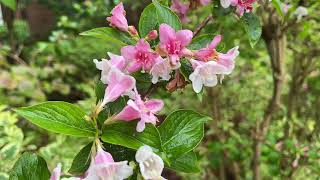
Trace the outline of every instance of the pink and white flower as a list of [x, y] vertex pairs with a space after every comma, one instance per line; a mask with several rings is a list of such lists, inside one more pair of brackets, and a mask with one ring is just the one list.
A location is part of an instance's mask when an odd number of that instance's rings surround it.
[[143, 101], [136, 91], [136, 96], [134, 101], [130, 99], [127, 103], [127, 104], [121, 112], [114, 117], [114, 119], [119, 120], [129, 121], [141, 118], [140, 119], [138, 123], [136, 128], [137, 132], [142, 132], [145, 128], [145, 123], [150, 123], [155, 125], [158, 119], [155, 115], [158, 112], [163, 108], [164, 104], [162, 100], [153, 99], [151, 100]]
[[94, 159], [92, 159], [89, 169], [87, 170], [85, 180], [122, 180], [127, 178], [133, 174], [133, 168], [128, 165], [128, 161], [115, 162], [111, 154], [105, 151], [98, 144], [97, 149], [97, 153]]
[[189, 21], [188, 16], [187, 18], [187, 14], [189, 9], [189, 3], [184, 3], [180, 1], [182, 0], [173, 0], [172, 3], [171, 7], [169, 7], [173, 10], [172, 11], [176, 12], [179, 17], [181, 21], [185, 23]]
[[252, 11], [253, 9], [253, 3], [257, 0], [238, 0], [237, 4], [235, 5], [236, 7], [236, 14], [241, 17], [241, 15], [242, 17], [244, 13], [248, 13]]
[[135, 157], [137, 162], [139, 163], [140, 171], [144, 179], [153, 180], [166, 180], [161, 175], [164, 168], [164, 163], [160, 156], [156, 155], [158, 154], [153, 153], [152, 148], [146, 145], [141, 147], [140, 147], [136, 153]]
[[171, 70], [169, 62], [167, 59], [163, 59], [163, 58], [159, 56], [156, 60], [156, 62], [152, 68], [150, 72], [152, 76], [152, 83], [155, 84], [159, 81], [159, 77], [162, 80], [168, 81], [169, 80], [171, 76], [170, 77]]
[[169, 56], [170, 64], [173, 68], [179, 68], [180, 66], [180, 61], [179, 63], [180, 57], [187, 55], [190, 55], [190, 50], [189, 50], [185, 47], [191, 42], [193, 35], [192, 31], [188, 30], [181, 30], [177, 32], [171, 27], [169, 25], [165, 24], [161, 24], [159, 29], [160, 39], [160, 49], [166, 53]]
[[156, 59], [159, 55], [156, 53], [152, 51], [148, 42], [147, 43], [144, 39], [140, 39], [136, 45], [136, 46], [129, 45], [122, 48], [121, 51], [122, 56], [128, 61], [128, 64], [127, 69], [129, 73], [135, 72], [142, 69], [143, 70], [149, 71], [152, 67], [154, 64]]
[[121, 56], [116, 55], [109, 52], [108, 53], [110, 60], [104, 59], [101, 60], [103, 61], [99, 61], [96, 59], [93, 60], [96, 65], [97, 69], [101, 70], [101, 80], [104, 84], [108, 84], [107, 82], [108, 76], [111, 70], [113, 69], [117, 69], [123, 72], [125, 72], [126, 63], [125, 59]]
[[126, 14], [126, 10], [125, 12], [124, 7], [122, 3], [122, 2], [120, 3], [112, 9], [111, 13], [112, 15], [111, 17], [107, 17], [107, 19], [112, 27], [115, 27], [121, 30], [122, 31], [128, 32], [128, 24], [127, 20], [125, 16]]

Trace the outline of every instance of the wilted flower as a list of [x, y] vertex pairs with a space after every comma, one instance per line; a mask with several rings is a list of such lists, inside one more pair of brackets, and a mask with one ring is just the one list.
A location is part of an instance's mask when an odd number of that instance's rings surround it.
[[182, 56], [190, 54], [190, 51], [185, 47], [191, 42], [193, 35], [192, 31], [188, 30], [181, 30], [177, 32], [171, 27], [169, 25], [165, 24], [161, 24], [159, 29], [160, 39], [160, 47], [162, 51], [163, 51], [169, 56], [170, 64], [173, 68], [177, 68], [181, 65], [179, 61]]
[[129, 45], [122, 48], [121, 51], [122, 56], [128, 61], [128, 64], [127, 69], [129, 73], [135, 72], [141, 69], [148, 71], [151, 69], [154, 64], [156, 59], [159, 55], [157, 53], [153, 52], [152, 51], [148, 42], [147, 43], [144, 39], [140, 39], [136, 45], [136, 46]]
[[152, 76], [152, 83], [155, 84], [158, 82], [159, 78], [161, 78], [163, 80], [168, 81], [170, 78], [170, 74], [171, 70], [169, 62], [167, 59], [164, 59], [159, 56], [156, 60], [156, 62], [152, 68], [150, 72]]
[[112, 15], [111, 17], [107, 17], [107, 19], [110, 23], [110, 25], [119, 29], [122, 31], [128, 32], [128, 24], [127, 20], [125, 16], [126, 15], [126, 11], [124, 9], [122, 2], [120, 3], [112, 9], [111, 13]]
[[172, 4], [170, 8], [175, 12], [176, 12], [182, 22], [187, 22], [190, 20], [187, 18], [187, 14], [189, 9], [189, 4], [187, 4], [180, 1], [182, 0], [173, 0], [172, 3]]
[[155, 125], [158, 119], [155, 115], [158, 112], [163, 108], [164, 104], [162, 100], [153, 99], [151, 100], [143, 101], [140, 96], [136, 91], [136, 96], [134, 101], [130, 99], [127, 103], [127, 104], [121, 112], [114, 117], [114, 119], [128, 121], [134, 120], [140, 118], [140, 119], [137, 125], [136, 129], [138, 132], [142, 132], [145, 128], [145, 123], [150, 123]]
[[137, 162], [139, 163], [140, 171], [144, 179], [149, 180], [163, 180], [166, 179], [161, 176], [161, 175], [164, 168], [164, 163], [162, 159], [157, 154], [153, 153], [152, 148], [146, 145], [139, 148], [135, 156]]

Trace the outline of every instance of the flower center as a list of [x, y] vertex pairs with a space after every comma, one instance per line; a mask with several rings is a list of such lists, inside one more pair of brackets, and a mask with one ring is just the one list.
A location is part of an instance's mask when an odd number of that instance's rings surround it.
[[211, 53], [204, 59], [206, 59], [205, 62], [212, 61], [218, 61], [219, 59], [219, 54], [218, 53], [214, 48]]
[[178, 55], [180, 52], [182, 48], [181, 43], [180, 41], [172, 41], [166, 45], [166, 47], [168, 54], [174, 54]]
[[140, 51], [136, 54], [136, 61], [139, 63], [143, 63], [144, 64], [148, 62], [150, 58], [149, 57], [148, 52], [144, 52]]

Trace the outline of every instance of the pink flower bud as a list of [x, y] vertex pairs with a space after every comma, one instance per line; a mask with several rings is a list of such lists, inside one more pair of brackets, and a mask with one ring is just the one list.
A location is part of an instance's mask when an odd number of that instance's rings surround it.
[[111, 15], [113, 16], [107, 17], [107, 22], [108, 20], [111, 26], [119, 29], [126, 32], [128, 31], [128, 24], [127, 20], [125, 16], [126, 12], [125, 11], [122, 3], [120, 3], [116, 6], [115, 6], [111, 12]]
[[138, 33], [135, 27], [133, 26], [129, 26], [128, 30], [131, 35], [133, 36], [137, 36], [138, 34]]
[[148, 41], [149, 40], [153, 40], [157, 38], [158, 36], [158, 32], [155, 30], [153, 30], [149, 32], [147, 36]]

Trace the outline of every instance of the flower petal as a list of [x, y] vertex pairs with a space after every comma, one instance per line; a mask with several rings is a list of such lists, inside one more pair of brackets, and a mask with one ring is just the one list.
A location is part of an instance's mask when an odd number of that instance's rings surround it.
[[163, 108], [164, 104], [162, 100], [154, 99], [150, 100], [149, 100], [145, 102], [145, 104], [146, 108], [152, 112], [152, 113], [156, 113], [158, 112]]
[[185, 47], [191, 43], [193, 35], [192, 31], [188, 30], [181, 30], [177, 32], [176, 35], [176, 40], [177, 40], [181, 42], [181, 46], [184, 47]]
[[217, 37], [216, 35], [210, 44], [209, 47], [211, 49], [215, 49], [217, 45], [221, 42], [222, 36], [221, 35], [217, 35]]
[[159, 29], [159, 33], [160, 39], [161, 44], [166, 44], [170, 42], [170, 41], [175, 39], [175, 30], [173, 28], [166, 24], [161, 24]]
[[136, 119], [138, 119], [140, 117], [140, 113], [130, 106], [128, 105], [126, 106], [125, 106], [123, 110], [114, 117], [114, 119], [120, 120], [129, 121]]

